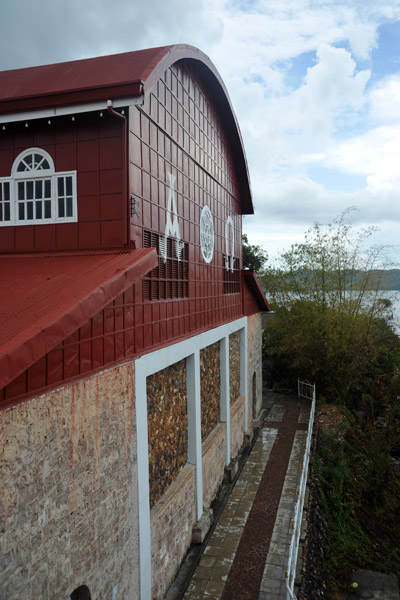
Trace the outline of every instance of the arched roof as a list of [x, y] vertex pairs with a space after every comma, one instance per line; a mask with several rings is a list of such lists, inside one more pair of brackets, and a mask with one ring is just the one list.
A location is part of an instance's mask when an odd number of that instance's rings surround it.
[[217, 70], [209, 58], [197, 48], [187, 45], [179, 44], [106, 56], [0, 72], [0, 115], [4, 114], [33, 111], [51, 107], [73, 105], [111, 99], [146, 95], [168, 68], [178, 61], [186, 61], [195, 65], [206, 81], [208, 90], [211, 92], [230, 141], [237, 171], [243, 214], [252, 214], [253, 210], [248, 169], [240, 130], [227, 90]]

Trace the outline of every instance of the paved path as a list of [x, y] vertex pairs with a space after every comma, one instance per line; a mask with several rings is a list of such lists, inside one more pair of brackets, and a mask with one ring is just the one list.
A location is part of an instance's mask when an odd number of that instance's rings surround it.
[[301, 459], [304, 449], [310, 405], [309, 401], [299, 400], [295, 397], [269, 393], [266, 398], [269, 408], [268, 414], [257, 440], [229, 497], [186, 591], [183, 600], [282, 600], [286, 598], [285, 585], [285, 569], [291, 536], [291, 523], [294, 505], [297, 498], [297, 484], [300, 477]]

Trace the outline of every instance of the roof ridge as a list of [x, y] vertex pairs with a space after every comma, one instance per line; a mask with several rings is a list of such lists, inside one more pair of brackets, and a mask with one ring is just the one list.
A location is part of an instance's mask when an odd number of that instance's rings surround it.
[[28, 71], [66, 65], [80, 64], [91, 61], [100, 61], [112, 57], [121, 57], [129, 55], [132, 55], [154, 51], [161, 51], [173, 48], [175, 45], [168, 45], [164, 46], [158, 46], [150, 48], [145, 48], [141, 49], [102, 55], [75, 59], [51, 63], [40, 64], [27, 67], [20, 67], [13, 69], [0, 70], [0, 75], [4, 73], [7, 74], [14, 72]]

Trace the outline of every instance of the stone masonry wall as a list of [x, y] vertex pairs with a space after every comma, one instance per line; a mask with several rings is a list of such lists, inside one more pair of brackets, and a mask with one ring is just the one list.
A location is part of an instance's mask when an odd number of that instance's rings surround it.
[[231, 423], [231, 457], [234, 458], [237, 456], [243, 445], [244, 437], [245, 408], [245, 399], [243, 396], [239, 396], [235, 402], [235, 403], [231, 405], [231, 417], [230, 415]]
[[0, 459], [1, 482], [0, 495], [0, 511], [3, 521], [0, 526], [0, 570], [0, 597], [9, 600], [59, 600], [67, 597], [80, 585], [87, 585], [94, 600], [110, 600], [115, 589], [119, 598], [138, 598], [138, 532], [136, 443], [133, 363], [126, 363], [23, 403], [0, 413], [2, 444]]
[[218, 342], [205, 348], [200, 351], [200, 376], [201, 398], [201, 419], [202, 441], [204, 442], [208, 436], [218, 424], [220, 420], [220, 344]]
[[247, 340], [248, 352], [247, 356], [248, 364], [248, 420], [250, 426], [253, 419], [257, 419], [262, 407], [262, 315], [259, 313], [248, 317], [247, 324]]
[[187, 462], [188, 442], [187, 400], [186, 381], [186, 361], [182, 360], [148, 377], [147, 383], [148, 430], [149, 452], [149, 468], [150, 506], [152, 507], [167, 489]]
[[159, 600], [163, 598], [177, 571], [191, 543], [192, 528], [196, 521], [195, 508], [195, 465], [186, 464], [166, 492], [151, 510], [151, 540], [152, 562], [152, 600]]
[[202, 447], [203, 489], [203, 507], [209, 508], [224, 477], [225, 457], [226, 427], [226, 423], [220, 423], [207, 438], [205, 442], [203, 442]]
[[236, 399], [240, 394], [240, 331], [237, 331], [229, 336], [229, 358], [230, 380], [230, 399], [231, 405]]

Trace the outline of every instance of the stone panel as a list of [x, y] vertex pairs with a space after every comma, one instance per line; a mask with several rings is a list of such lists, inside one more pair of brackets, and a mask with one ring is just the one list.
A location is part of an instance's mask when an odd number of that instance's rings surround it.
[[220, 345], [218, 342], [205, 348], [200, 351], [200, 374], [201, 396], [201, 420], [202, 440], [204, 441], [217, 425], [220, 419]]
[[235, 402], [235, 403], [231, 405], [231, 457], [234, 458], [238, 455], [243, 445], [244, 435], [245, 407], [245, 399], [243, 396], [239, 396]]
[[224, 476], [225, 458], [226, 428], [226, 423], [220, 423], [212, 432], [202, 444], [203, 492], [203, 507], [209, 508], [216, 494]]
[[88, 585], [93, 599], [109, 600], [116, 588], [119, 598], [138, 597], [138, 531], [136, 442], [133, 363], [126, 363], [25, 402], [0, 414], [2, 436], [0, 510], [3, 521], [0, 526], [1, 536], [0, 586], [1, 596], [10, 600], [32, 599], [57, 600], [68, 597], [72, 591], [81, 585]]
[[230, 378], [230, 400], [231, 404], [235, 401], [240, 394], [240, 331], [237, 331], [229, 336], [229, 356]]
[[163, 496], [151, 510], [151, 540], [152, 562], [152, 600], [158, 600], [163, 598], [177, 571], [191, 543], [193, 525], [195, 524], [195, 467], [187, 463]]
[[262, 314], [258, 313], [247, 318], [247, 341], [248, 381], [248, 420], [250, 426], [253, 419], [257, 419], [261, 410], [262, 404]]
[[147, 378], [147, 390], [149, 461], [150, 505], [152, 508], [174, 480], [187, 461], [188, 443], [187, 399], [186, 382], [186, 361], [182, 360], [152, 375]]

